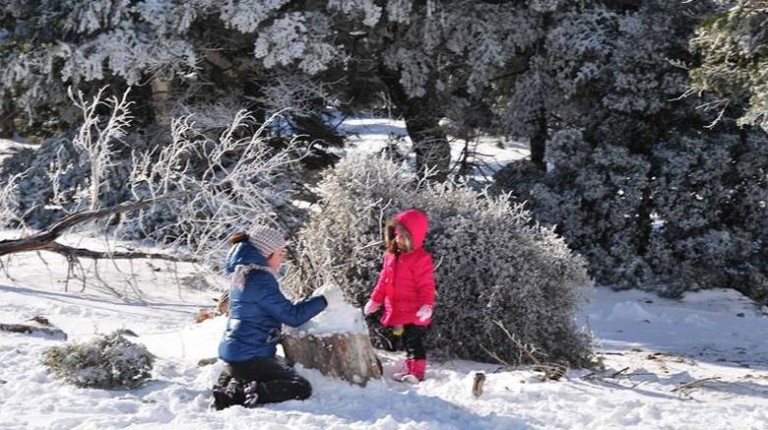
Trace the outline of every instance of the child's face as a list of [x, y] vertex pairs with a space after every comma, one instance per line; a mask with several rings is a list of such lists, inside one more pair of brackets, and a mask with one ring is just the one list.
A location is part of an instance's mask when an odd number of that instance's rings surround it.
[[285, 256], [286, 251], [286, 247], [281, 247], [270, 255], [267, 259], [267, 266], [271, 268], [276, 274], [279, 269]]
[[403, 235], [401, 229], [396, 227], [395, 232], [395, 241], [398, 247], [398, 249], [403, 250], [407, 250], [409, 247], [407, 238]]

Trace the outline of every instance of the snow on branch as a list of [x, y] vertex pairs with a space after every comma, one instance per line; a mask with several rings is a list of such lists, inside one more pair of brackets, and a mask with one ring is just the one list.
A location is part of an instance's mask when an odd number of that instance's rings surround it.
[[[114, 96], [109, 98], [104, 98], [105, 87], [101, 88], [93, 100], [89, 101], [84, 98], [83, 93], [79, 90], [76, 95], [70, 86], [68, 90], [69, 96], [75, 106], [81, 110], [83, 118], [83, 122], [77, 135], [73, 140], [73, 145], [86, 156], [90, 164], [89, 207], [93, 211], [99, 206], [99, 191], [104, 187], [107, 170], [114, 165], [114, 152], [112, 146], [115, 140], [124, 137], [132, 119], [129, 108], [132, 104], [128, 99], [129, 90], [125, 91], [120, 99]], [[100, 116], [98, 111], [103, 108], [107, 108], [112, 112], [106, 120]]]
[[128, 183], [136, 199], [151, 198], [179, 191], [190, 193], [190, 198], [182, 204], [171, 207], [161, 205], [148, 209], [158, 216], [167, 217], [170, 212], [176, 219], [158, 229], [148, 226], [137, 225], [151, 218], [152, 214], [124, 220], [126, 228], [140, 228], [154, 231], [157, 237], [175, 237], [170, 245], [183, 247], [206, 260], [221, 251], [222, 241], [237, 228], [245, 228], [255, 222], [274, 222], [278, 209], [286, 205], [292, 187], [287, 175], [301, 155], [293, 140], [281, 148], [274, 148], [262, 137], [266, 128], [282, 111], [275, 114], [260, 126], [249, 112], [243, 110], [238, 112], [229, 127], [214, 139], [198, 128], [192, 116], [178, 118], [172, 122], [172, 141], [150, 153], [133, 153], [133, 170]]
[[[255, 222], [278, 224], [291, 214], [290, 193], [293, 187], [290, 177], [295, 163], [303, 157], [295, 142], [274, 144], [264, 138], [266, 128], [283, 110], [261, 123], [245, 110], [238, 111], [230, 125], [217, 135], [210, 129], [198, 127], [191, 115], [173, 120], [170, 140], [132, 145], [130, 156], [114, 143], [122, 139], [137, 143], [137, 136], [127, 136], [132, 120], [128, 91], [120, 97], [106, 98], [104, 87], [90, 101], [81, 93], [70, 92], [70, 97], [82, 114], [83, 124], [71, 143], [63, 139], [51, 143], [42, 149], [50, 156], [43, 168], [50, 176], [52, 193], [41, 204], [50, 205], [64, 218], [43, 221], [36, 231], [19, 238], [0, 242], [0, 256], [29, 251], [49, 251], [65, 256], [72, 267], [81, 259], [120, 259], [151, 258], [175, 261], [193, 261], [205, 264], [219, 261], [224, 249], [223, 242], [232, 232], [245, 229]], [[136, 251], [118, 252], [113, 249], [102, 252], [70, 247], [56, 241], [69, 230], [99, 220], [109, 220], [110, 228], [103, 222], [90, 228], [112, 229], [111, 235], [124, 238], [148, 238], [175, 250], [173, 255], [144, 253]], [[0, 216], [19, 212], [14, 177], [0, 189]], [[24, 178], [25, 172], [16, 176]]]

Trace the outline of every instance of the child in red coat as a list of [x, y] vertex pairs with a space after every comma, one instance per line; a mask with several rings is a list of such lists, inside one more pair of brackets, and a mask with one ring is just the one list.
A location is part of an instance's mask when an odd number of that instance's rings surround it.
[[422, 248], [428, 228], [428, 219], [425, 213], [417, 209], [409, 209], [400, 213], [393, 219], [387, 222], [385, 233], [386, 250], [383, 257], [383, 266], [378, 280], [370, 299], [364, 307], [365, 315], [372, 314], [384, 306], [384, 313], [380, 320], [384, 326], [393, 327], [393, 334], [401, 335], [406, 352], [405, 371], [392, 375], [396, 380], [412, 382], [422, 381], [425, 377], [426, 363], [426, 351], [422, 342], [426, 328], [430, 323], [434, 304], [435, 288], [432, 256]]

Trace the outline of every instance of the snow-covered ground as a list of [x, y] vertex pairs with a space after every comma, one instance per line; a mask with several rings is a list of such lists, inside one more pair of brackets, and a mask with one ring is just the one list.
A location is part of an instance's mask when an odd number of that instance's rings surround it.
[[[594, 334], [595, 347], [606, 368], [600, 372], [574, 368], [558, 381], [543, 382], [533, 369], [505, 369], [493, 364], [462, 361], [430, 362], [426, 382], [413, 386], [389, 380], [403, 354], [379, 351], [386, 377], [363, 388], [325, 377], [313, 369], [299, 369], [314, 385], [312, 398], [249, 409], [237, 407], [218, 412], [210, 410], [210, 388], [222, 367], [220, 363], [199, 367], [198, 360], [214, 357], [225, 320], [220, 317], [196, 325], [192, 317], [200, 307], [210, 307], [227, 280], [208, 277], [209, 288], [189, 280], [195, 267], [158, 262], [100, 263], [96, 272], [92, 266], [75, 267], [75, 273], [85, 270], [86, 283], [74, 279], [66, 283], [67, 263], [56, 255], [19, 254], [4, 262], [0, 274], [0, 323], [21, 323], [39, 314], [67, 333], [70, 341], [81, 341], [122, 328], [132, 330], [157, 358], [151, 383], [132, 391], [83, 389], [62, 384], [46, 372], [40, 361], [43, 349], [62, 344], [62, 340], [0, 331], [0, 429], [174, 429], [217, 430], [250, 428], [265, 429], [467, 430], [480, 429], [768, 429], [768, 316], [747, 299], [730, 290], [693, 293], [679, 302], [636, 291], [616, 292], [600, 287], [591, 292], [577, 323]], [[403, 136], [403, 123], [379, 120], [347, 120], [343, 127], [351, 136], [353, 150], [379, 150], [391, 136]], [[476, 146], [488, 166], [498, 166], [527, 154], [523, 145], [484, 139]], [[360, 319], [329, 312], [318, 317], [316, 323], [356, 325]], [[486, 373], [485, 391], [477, 398], [471, 392], [475, 372]], [[100, 240], [74, 237], [72, 244], [87, 247], [103, 246]], [[461, 150], [462, 142], [453, 142], [454, 159]]]
[[[90, 280], [87, 285], [72, 280], [65, 289], [66, 264], [57, 256], [45, 255], [45, 264], [36, 254], [17, 255], [7, 269], [14, 279], [0, 278], [0, 323], [19, 323], [40, 314], [68, 333], [70, 341], [82, 341], [118, 328], [131, 329], [157, 358], [151, 382], [136, 391], [83, 389], [61, 384], [46, 372], [40, 361], [43, 349], [63, 342], [45, 337], [0, 332], [0, 429], [272, 429], [610, 429], [764, 429], [768, 427], [768, 346], [768, 317], [751, 302], [733, 291], [710, 291], [691, 294], [681, 301], [663, 299], [637, 291], [617, 292], [602, 288], [595, 289], [579, 320], [595, 334], [596, 347], [607, 369], [599, 373], [574, 368], [560, 381], [541, 382], [538, 372], [528, 369], [503, 369], [496, 365], [464, 361], [432, 362], [425, 382], [413, 387], [384, 378], [362, 388], [323, 376], [313, 369], [299, 369], [314, 385], [314, 395], [306, 401], [293, 401], [251, 409], [237, 407], [218, 412], [210, 410], [210, 388], [221, 368], [220, 364], [198, 367], [198, 360], [215, 356], [217, 343], [223, 329], [223, 317], [195, 324], [192, 317], [198, 308], [212, 306], [216, 291], [178, 285], [194, 268], [145, 262], [115, 266], [104, 261], [99, 268], [101, 281]], [[401, 353], [379, 351], [387, 376], [394, 372]], [[487, 373], [484, 393], [476, 399], [470, 391], [475, 371]], [[209, 279], [215, 288], [227, 285], [224, 279]]]
[[[347, 135], [347, 152], [377, 152], [389, 144], [394, 145], [400, 152], [408, 154], [412, 162], [414, 154], [410, 151], [411, 145], [403, 121], [383, 118], [352, 118], [344, 121], [339, 127], [339, 131]], [[472, 142], [467, 142], [449, 137], [452, 158], [454, 165], [462, 158], [462, 152], [467, 150], [474, 155], [470, 161], [473, 166], [472, 175], [476, 180], [487, 182], [494, 172], [514, 160], [522, 158], [529, 154], [528, 145], [520, 142], [502, 139], [490, 136], [482, 136]]]

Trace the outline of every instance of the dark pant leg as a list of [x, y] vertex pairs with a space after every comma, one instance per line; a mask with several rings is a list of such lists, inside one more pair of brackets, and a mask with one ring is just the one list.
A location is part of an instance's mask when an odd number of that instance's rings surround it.
[[234, 378], [244, 381], [257, 381], [258, 404], [280, 402], [293, 399], [303, 400], [311, 396], [312, 390], [311, 384], [292, 369], [270, 358], [258, 358], [249, 361], [228, 363], [228, 369]]
[[417, 360], [426, 358], [426, 351], [423, 343], [423, 339], [426, 331], [426, 326], [421, 326], [409, 324], [404, 327], [403, 342], [407, 357]]

